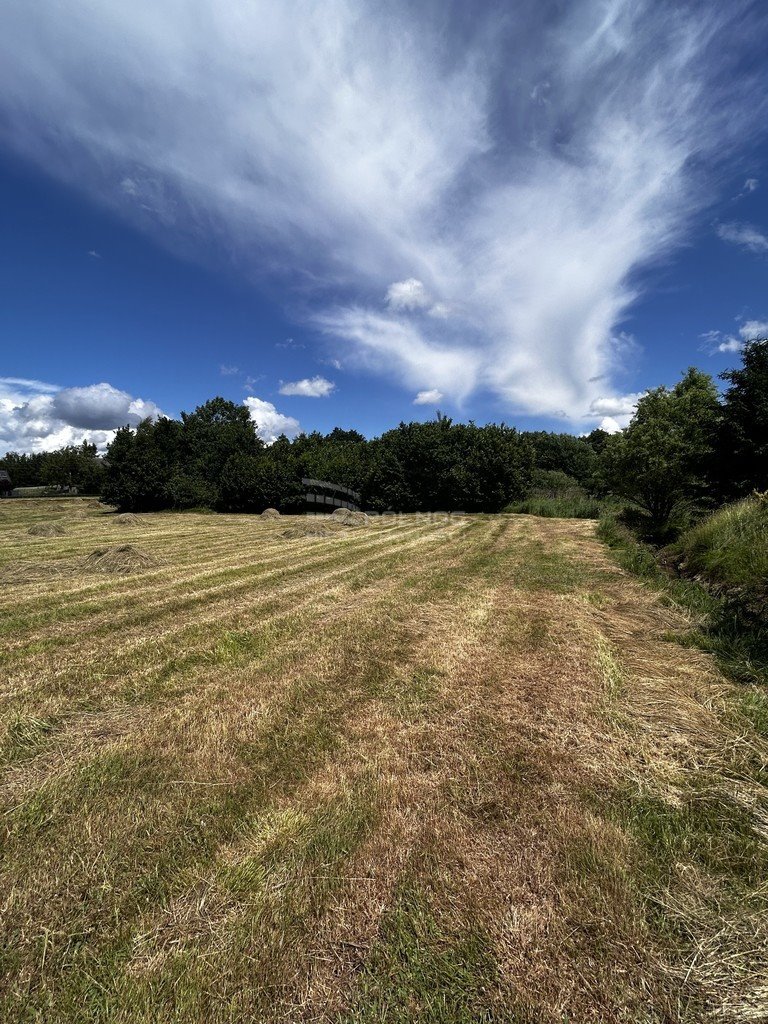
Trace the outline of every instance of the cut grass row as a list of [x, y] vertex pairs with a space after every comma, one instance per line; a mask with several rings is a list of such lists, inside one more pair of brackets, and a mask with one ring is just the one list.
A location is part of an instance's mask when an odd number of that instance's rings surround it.
[[[261, 554], [245, 517], [153, 517], [142, 535], [163, 546], [168, 570], [141, 578], [134, 594], [122, 581], [104, 581], [102, 594], [124, 627], [110, 632], [89, 600], [54, 629], [57, 645], [34, 651], [34, 632], [0, 695], [12, 718], [3, 743], [0, 974], [0, 1013], [5, 1020], [156, 1024], [324, 1021], [334, 1024], [516, 1022], [691, 1022], [739, 1019], [760, 1003], [755, 971], [766, 940], [755, 750], [759, 743], [704, 654], [669, 642], [683, 620], [611, 563], [585, 523], [507, 516], [470, 518], [460, 530], [412, 518], [376, 524], [345, 542], [292, 543], [287, 553], [264, 532]], [[4, 609], [67, 605], [73, 595], [67, 583], [46, 595], [23, 587]], [[232, 571], [233, 588], [194, 575], [213, 556], [220, 572]], [[177, 604], [186, 584], [203, 595], [211, 582], [210, 603]], [[263, 574], [238, 575], [263, 557]]]

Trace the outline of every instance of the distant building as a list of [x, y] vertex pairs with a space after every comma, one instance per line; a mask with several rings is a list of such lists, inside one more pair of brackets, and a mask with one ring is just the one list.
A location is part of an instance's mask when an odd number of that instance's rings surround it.
[[11, 497], [12, 483], [8, 472], [4, 470], [0, 470], [0, 498]]
[[336, 508], [345, 508], [356, 511], [360, 511], [360, 494], [346, 487], [329, 482], [310, 478], [303, 478], [302, 483], [307, 490], [305, 496], [309, 511], [316, 512], [329, 512]]

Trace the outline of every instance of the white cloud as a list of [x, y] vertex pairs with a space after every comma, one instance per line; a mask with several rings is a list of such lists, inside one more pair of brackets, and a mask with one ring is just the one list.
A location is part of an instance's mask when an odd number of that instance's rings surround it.
[[460, 399], [469, 394], [476, 385], [480, 368], [479, 353], [468, 344], [453, 341], [447, 336], [440, 340], [427, 338], [411, 320], [398, 318], [364, 309], [354, 307], [340, 308], [315, 318], [316, 325], [327, 334], [347, 340], [354, 345], [349, 350], [349, 362], [375, 372], [388, 373], [394, 361], [398, 375], [408, 386], [417, 389], [427, 381], [437, 385], [439, 389]]
[[731, 334], [725, 334], [718, 330], [710, 330], [700, 335], [704, 342], [702, 348], [710, 354], [738, 353], [742, 351], [746, 342], [759, 338], [768, 337], [768, 321], [752, 319], [743, 322], [738, 329], [738, 336]]
[[127, 424], [135, 426], [144, 418], [155, 418], [163, 413], [155, 403], [137, 398], [106, 383], [72, 388], [63, 388], [43, 382], [18, 378], [0, 378], [0, 451], [11, 450], [25, 452], [50, 451], [66, 445], [79, 444], [86, 440], [103, 450], [114, 436], [117, 427]]
[[257, 435], [268, 445], [273, 444], [282, 433], [292, 437], [299, 433], [300, 425], [297, 419], [280, 413], [272, 403], [254, 396], [250, 396], [244, 399], [244, 404], [248, 407], [251, 417], [254, 422]]
[[391, 284], [387, 292], [386, 299], [387, 304], [390, 309], [396, 311], [423, 309], [431, 305], [432, 301], [422, 282], [414, 278]]
[[419, 391], [413, 401], [413, 404], [420, 405], [435, 404], [443, 399], [444, 397], [443, 393], [436, 389], [427, 390]]
[[739, 329], [739, 333], [742, 339], [746, 341], [758, 338], [764, 338], [768, 337], [768, 321], [752, 320], [744, 322]]
[[11, 377], [0, 377], [0, 386], [16, 386], [24, 390], [46, 393], [53, 393], [61, 390], [59, 386], [51, 384], [34, 379]]
[[[765, 117], [763, 84], [733, 71], [756, 33], [742, 4], [656, 4], [649, 0], [586, 0], [517, 5], [514, 18], [497, 5], [481, 5], [468, 23], [452, 5], [378, 5], [371, 0], [327, 0], [323, 3], [220, 0], [136, 0], [130, 5], [74, 0], [48, 6], [43, 20], [32, 3], [9, 5], [0, 38], [0, 141], [104, 204], [190, 259], [226, 261], [263, 280], [268, 275], [294, 287], [309, 321], [321, 324], [335, 355], [418, 390], [436, 387], [455, 400], [482, 386], [496, 395], [510, 411], [564, 416], [578, 421], [611, 384], [618, 357], [610, 339], [637, 295], [638, 272], [685, 240], [692, 219], [712, 199], [705, 168], [729, 148], [747, 144]], [[768, 242], [757, 228], [738, 241], [765, 252]]]
[[717, 234], [722, 240], [739, 246], [749, 251], [757, 253], [768, 252], [768, 236], [758, 228], [749, 224], [733, 222], [719, 223], [716, 228]]
[[614, 434], [620, 432], [628, 424], [624, 423], [620, 423], [614, 418], [609, 416], [602, 419], [599, 424], [599, 428], [610, 434]]
[[336, 384], [318, 375], [312, 378], [306, 378], [292, 382], [281, 382], [279, 393], [286, 396], [321, 397], [328, 397], [335, 390]]
[[221, 364], [219, 369], [222, 376], [234, 376], [239, 375], [240, 372], [239, 367], [233, 365]]
[[593, 400], [589, 406], [588, 417], [603, 417], [601, 424], [602, 429], [610, 429], [604, 425], [607, 421], [613, 429], [620, 429], [628, 425], [636, 409], [638, 401], [642, 397], [642, 393], [632, 393], [624, 395], [599, 397]]
[[754, 178], [748, 178], [744, 184], [744, 192], [753, 192], [759, 187], [759, 183], [758, 179]]
[[428, 310], [428, 314], [432, 317], [439, 319], [447, 319], [451, 314], [451, 308], [445, 303], [437, 302]]

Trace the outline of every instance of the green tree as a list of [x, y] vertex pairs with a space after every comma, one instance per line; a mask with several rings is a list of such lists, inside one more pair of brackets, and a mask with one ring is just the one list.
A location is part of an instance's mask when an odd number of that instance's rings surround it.
[[688, 506], [704, 503], [710, 491], [710, 481], [721, 412], [716, 388], [710, 376], [691, 367], [681, 381], [670, 390], [663, 386], [650, 391], [641, 398], [631, 423], [623, 433], [614, 437], [604, 450], [606, 477], [615, 492], [637, 505], [648, 515], [652, 531], [659, 534], [667, 527], [673, 514]]
[[746, 495], [753, 490], [768, 491], [768, 339], [757, 339], [747, 343], [742, 354], [743, 364], [741, 368], [724, 372], [719, 376], [730, 384], [724, 396], [723, 417], [718, 449], [718, 479], [723, 495], [730, 499]]

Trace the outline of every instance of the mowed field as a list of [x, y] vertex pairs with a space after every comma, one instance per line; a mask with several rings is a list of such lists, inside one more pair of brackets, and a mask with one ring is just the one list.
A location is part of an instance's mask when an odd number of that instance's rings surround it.
[[[147, 1024], [242, 1022], [639, 1022], [768, 1021], [768, 836], [765, 793], [766, 746], [744, 712], [744, 698], [703, 653], [681, 642], [695, 625], [613, 564], [590, 523], [519, 516], [385, 517], [323, 536], [300, 536], [308, 520], [186, 514], [147, 514], [131, 525], [86, 501], [0, 501], [0, 843], [0, 1021]], [[127, 543], [156, 560], [127, 574], [100, 572], [84, 560], [95, 550]], [[63, 536], [31, 537], [30, 526], [56, 522]]]

